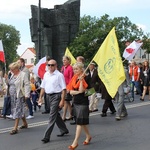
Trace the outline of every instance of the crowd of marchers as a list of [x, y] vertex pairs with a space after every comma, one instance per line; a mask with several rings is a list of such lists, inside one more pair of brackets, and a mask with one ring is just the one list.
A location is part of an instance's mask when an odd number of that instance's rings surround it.
[[[78, 143], [82, 129], [84, 130], [85, 134], [85, 140], [83, 141], [83, 145], [87, 145], [92, 141], [92, 137], [88, 128], [89, 120], [89, 114], [94, 112], [99, 111], [98, 108], [100, 99], [103, 99], [104, 101], [102, 109], [101, 117], [107, 117], [107, 112], [109, 108], [111, 113], [111, 114], [115, 114], [115, 119], [118, 121], [122, 119], [128, 115], [126, 107], [124, 103], [126, 95], [130, 93], [131, 98], [133, 102], [135, 93], [139, 95], [139, 100], [144, 101], [145, 96], [148, 92], [149, 96], [150, 101], [150, 70], [148, 60], [138, 64], [134, 61], [129, 62], [128, 65], [124, 66], [125, 76], [125, 81], [118, 87], [116, 95], [112, 98], [106, 88], [105, 85], [100, 78], [98, 74], [97, 68], [97, 64], [95, 62], [91, 62], [87, 67], [84, 65], [85, 59], [81, 56], [77, 56], [75, 64], [71, 65], [71, 58], [68, 56], [63, 56], [62, 61], [63, 65], [60, 70], [58, 68], [56, 60], [47, 57], [45, 71], [43, 79], [41, 79], [30, 72], [25, 66], [25, 61], [22, 57], [17, 61], [10, 64], [8, 73], [3, 75], [2, 70], [0, 73], [0, 95], [4, 98], [4, 102], [2, 111], [0, 117], [5, 119], [7, 118], [14, 119], [14, 125], [13, 130], [9, 133], [12, 135], [16, 134], [22, 129], [28, 128], [28, 124], [27, 119], [34, 119], [34, 113], [44, 105], [44, 110], [41, 114], [49, 114], [49, 119], [48, 126], [44, 133], [43, 138], [40, 140], [44, 143], [50, 142], [52, 132], [55, 124], [57, 125], [60, 131], [58, 138], [70, 133], [65, 123], [65, 122], [72, 119], [71, 125], [76, 125], [76, 133], [73, 142], [67, 148], [73, 150], [78, 147]], [[113, 103], [114, 99], [117, 102], [116, 109]], [[20, 118], [23, 124], [19, 125], [19, 122]], [[26, 111], [30, 114], [26, 117]], [[86, 94], [89, 92], [91, 94]]]

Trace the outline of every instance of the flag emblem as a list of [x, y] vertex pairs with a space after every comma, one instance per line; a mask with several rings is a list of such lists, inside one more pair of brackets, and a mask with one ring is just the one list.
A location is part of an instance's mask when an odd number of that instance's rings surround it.
[[126, 51], [127, 52], [130, 54], [132, 54], [134, 50], [135, 49], [129, 48], [127, 48]]
[[113, 71], [115, 63], [115, 58], [113, 59], [109, 59], [104, 66], [104, 69], [107, 74], [109, 74]]

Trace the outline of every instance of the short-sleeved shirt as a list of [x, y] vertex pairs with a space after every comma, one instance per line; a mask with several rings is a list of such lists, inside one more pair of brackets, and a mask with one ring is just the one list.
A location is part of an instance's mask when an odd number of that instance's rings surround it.
[[56, 70], [52, 73], [51, 73], [48, 71], [45, 73], [41, 84], [41, 88], [44, 88], [46, 94], [60, 93], [62, 90], [66, 89], [66, 85], [64, 77], [62, 73], [61, 73], [57, 70]]

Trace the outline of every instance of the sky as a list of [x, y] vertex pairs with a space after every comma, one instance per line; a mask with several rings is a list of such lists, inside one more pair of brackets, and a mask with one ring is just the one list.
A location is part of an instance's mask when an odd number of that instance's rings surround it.
[[[81, 0], [80, 14], [81, 18], [84, 15], [89, 15], [93, 18], [95, 16], [99, 18], [104, 15], [107, 14], [113, 19], [115, 17], [123, 17], [127, 16], [132, 23], [134, 23], [143, 29], [145, 33], [150, 33], [150, 14], [149, 16], [150, 8], [150, 0]], [[35, 5], [38, 6], [38, 4], [39, 0], [1, 0], [0, 3], [1, 8], [0, 11], [0, 23], [1, 23], [14, 26], [20, 33], [21, 38], [20, 40], [20, 44], [18, 47], [17, 52], [20, 56], [27, 48], [31, 47], [34, 47], [34, 43], [31, 40], [29, 21], [31, 17], [31, 5]], [[59, 5], [63, 4], [68, 0], [41, 0], [41, 7], [46, 8], [53, 9], [55, 5]]]

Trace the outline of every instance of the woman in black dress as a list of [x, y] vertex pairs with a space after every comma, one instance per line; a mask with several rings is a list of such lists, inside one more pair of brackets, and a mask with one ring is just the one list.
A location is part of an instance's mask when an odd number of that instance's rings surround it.
[[149, 94], [149, 101], [150, 99], [150, 70], [148, 61], [145, 61], [143, 67], [143, 78], [142, 76], [143, 83], [143, 91], [142, 98], [139, 100], [144, 101], [145, 94], [146, 94], [148, 88]]
[[71, 95], [73, 95], [73, 100], [74, 112], [76, 116], [76, 122], [77, 126], [76, 127], [76, 131], [75, 138], [73, 142], [68, 148], [72, 150], [74, 150], [78, 145], [78, 140], [80, 136], [83, 127], [86, 136], [85, 141], [84, 140], [83, 145], [85, 145], [89, 144], [90, 140], [91, 140], [91, 136], [88, 129], [87, 125], [89, 124], [89, 105], [88, 96], [85, 96], [85, 91], [88, 86], [88, 85], [85, 80], [83, 75], [84, 65], [82, 63], [78, 62], [73, 67], [74, 71], [74, 75], [71, 80], [67, 87], [67, 90], [69, 90]]

